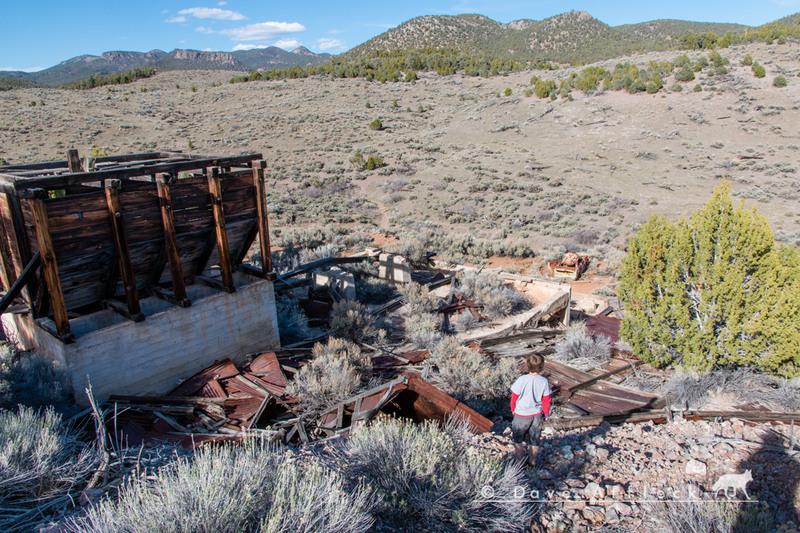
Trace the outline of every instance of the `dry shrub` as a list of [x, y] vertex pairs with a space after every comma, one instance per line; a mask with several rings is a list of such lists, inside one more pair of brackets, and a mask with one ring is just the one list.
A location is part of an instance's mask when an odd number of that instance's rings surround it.
[[396, 296], [397, 292], [394, 285], [384, 280], [367, 275], [355, 279], [357, 300], [364, 304], [384, 304]]
[[664, 386], [663, 393], [671, 396], [673, 405], [691, 408], [699, 408], [709, 401], [713, 395], [727, 395], [742, 403], [761, 402], [777, 410], [796, 412], [800, 409], [800, 380], [788, 380], [765, 375], [752, 368], [742, 367], [735, 369], [724, 368], [713, 370], [703, 374], [679, 368], [670, 378]]
[[443, 390], [481, 412], [485, 413], [497, 407], [498, 402], [503, 404], [510, 395], [510, 387], [520, 374], [517, 368], [517, 360], [513, 358], [504, 358], [497, 360], [462, 345], [453, 337], [446, 337], [432, 349], [428, 361], [436, 367], [434, 375]]
[[280, 296], [276, 298], [276, 309], [280, 338], [282, 345], [292, 344], [314, 336], [314, 330], [309, 325], [308, 318], [296, 299], [289, 296]]
[[405, 331], [406, 339], [415, 346], [421, 349], [432, 349], [441, 338], [441, 331], [439, 319], [434, 314], [427, 313], [408, 316], [405, 320]]
[[36, 408], [52, 405], [57, 407], [62, 413], [69, 414], [76, 410], [69, 389], [66, 385], [67, 378], [62, 368], [46, 361], [40, 356], [33, 352], [20, 352], [10, 343], [0, 344], [0, 408], [15, 409], [18, 404]]
[[766, 533], [774, 531], [774, 524], [772, 518], [756, 506], [731, 502], [701, 500], [696, 498], [687, 500], [673, 501], [648, 505], [645, 513], [647, 530], [654, 533], [737, 533], [741, 532]]
[[405, 304], [403, 311], [406, 316], [413, 316], [425, 313], [429, 313], [437, 311], [438, 303], [434, 295], [430, 293], [427, 287], [414, 282], [402, 285], [397, 288], [404, 298]]
[[463, 295], [466, 300], [476, 299], [482, 303], [484, 313], [491, 319], [496, 319], [504, 317], [528, 307], [528, 301], [519, 293], [510, 288], [506, 284], [498, 275], [488, 272], [479, 272], [470, 270], [457, 273], [457, 288]]
[[58, 508], [71, 508], [77, 495], [85, 485], [89, 475], [98, 464], [99, 454], [93, 449], [79, 441], [74, 434], [64, 428], [60, 415], [51, 408], [38, 412], [28, 407], [19, 406], [16, 411], [0, 410], [0, 509], [0, 531], [24, 531]]
[[371, 314], [364, 305], [357, 301], [342, 300], [334, 303], [332, 309], [330, 317], [330, 325], [331, 329], [335, 335], [355, 342], [364, 341], [385, 335], [385, 332], [381, 333], [374, 325], [374, 319]]
[[316, 411], [352, 396], [361, 387], [362, 372], [370, 368], [371, 364], [369, 357], [363, 354], [358, 346], [342, 339], [330, 338], [326, 344], [318, 343], [312, 349], [313, 359], [301, 368], [286, 391], [300, 398], [302, 407], [306, 410]]
[[[493, 532], [518, 531], [528, 526], [533, 513], [531, 504], [513, 497], [514, 487], [525, 486], [524, 472], [518, 464], [502, 465], [499, 459], [485, 453], [469, 454], [468, 445], [471, 435], [464, 423], [450, 422], [442, 428], [430, 421], [418, 424], [383, 418], [357, 430], [344, 445], [337, 458], [339, 465], [349, 477], [361, 480], [375, 487], [380, 502], [377, 511], [379, 524], [396, 531]], [[494, 496], [487, 498], [486, 492], [491, 492]]]
[[207, 532], [223, 533], [260, 532], [278, 533], [324, 531], [347, 533], [366, 532], [372, 525], [371, 511], [374, 501], [368, 490], [359, 486], [345, 488], [345, 480], [335, 472], [322, 468], [313, 457], [301, 462], [288, 451], [254, 439], [241, 444], [205, 447], [190, 458], [180, 458], [153, 476], [136, 479], [122, 486], [116, 500], [107, 499], [88, 509], [85, 516], [67, 524], [70, 531], [105, 533], [142, 533], [156, 531], [160, 533]]
[[581, 370], [587, 370], [601, 367], [609, 361], [612, 345], [610, 339], [601, 335], [594, 337], [588, 333], [584, 324], [579, 324], [570, 328], [563, 339], [558, 342], [555, 347], [555, 352], [552, 356], [553, 360], [567, 364]]

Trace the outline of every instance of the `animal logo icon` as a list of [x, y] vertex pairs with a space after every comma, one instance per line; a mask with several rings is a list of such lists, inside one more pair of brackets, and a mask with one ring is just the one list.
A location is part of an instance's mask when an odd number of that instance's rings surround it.
[[713, 486], [712, 489], [716, 495], [720, 491], [724, 491], [725, 496], [729, 496], [729, 489], [733, 489], [733, 496], [735, 496], [740, 489], [743, 492], [746, 498], [749, 499], [749, 495], [746, 490], [747, 483], [753, 480], [751, 470], [747, 469], [744, 473], [736, 474], [725, 474], [719, 477], [719, 478]]

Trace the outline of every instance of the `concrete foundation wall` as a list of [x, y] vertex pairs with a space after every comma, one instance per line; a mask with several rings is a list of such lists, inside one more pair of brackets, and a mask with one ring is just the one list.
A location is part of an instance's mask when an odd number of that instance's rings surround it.
[[[45, 358], [65, 365], [77, 402], [86, 404], [85, 388], [90, 380], [96, 399], [104, 399], [113, 394], [134, 395], [166, 393], [177, 385], [179, 380], [187, 377], [220, 359], [227, 357], [239, 362], [246, 354], [280, 347], [272, 282], [260, 280], [240, 287], [232, 294], [218, 292], [193, 300], [189, 308], [170, 306], [147, 317], [145, 321], [137, 323], [125, 320], [76, 336], [76, 343], [63, 344], [39, 327], [26, 315], [3, 315], [3, 324], [10, 337], [16, 338], [25, 349], [33, 347]], [[104, 314], [96, 318], [105, 325], [109, 320]]]

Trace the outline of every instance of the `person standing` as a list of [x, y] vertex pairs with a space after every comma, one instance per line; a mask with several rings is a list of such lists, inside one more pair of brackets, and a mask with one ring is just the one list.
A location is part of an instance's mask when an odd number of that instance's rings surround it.
[[550, 412], [551, 390], [548, 380], [540, 374], [544, 367], [544, 358], [537, 354], [531, 354], [525, 359], [528, 373], [518, 378], [511, 387], [511, 409], [513, 414], [512, 431], [516, 460], [521, 461], [526, 459], [531, 466], [535, 466], [539, 451], [543, 421], [549, 417]]

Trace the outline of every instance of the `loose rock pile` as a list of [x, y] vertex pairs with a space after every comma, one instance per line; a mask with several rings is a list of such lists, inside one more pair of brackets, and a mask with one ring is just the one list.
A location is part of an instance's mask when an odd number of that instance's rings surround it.
[[[659, 531], [658, 522], [670, 508], [691, 503], [699, 506], [714, 505], [713, 501], [738, 501], [740, 512], [762, 514], [776, 526], [784, 524], [783, 531], [793, 531], [798, 518], [796, 502], [800, 501], [800, 451], [794, 440], [798, 433], [789, 425], [748, 424], [739, 420], [717, 422], [677, 420], [670, 424], [628, 424], [558, 431], [545, 427], [539, 466], [530, 469], [531, 481], [529, 487], [520, 487], [518, 495], [536, 503], [540, 510], [536, 522], [541, 531]], [[475, 445], [496, 454], [508, 454], [513, 448], [510, 437], [510, 428], [501, 428], [502, 434], [487, 434], [476, 436]], [[749, 469], [753, 479], [746, 484], [747, 495], [732, 488], [715, 494], [712, 488], [723, 474], [744, 474]]]

